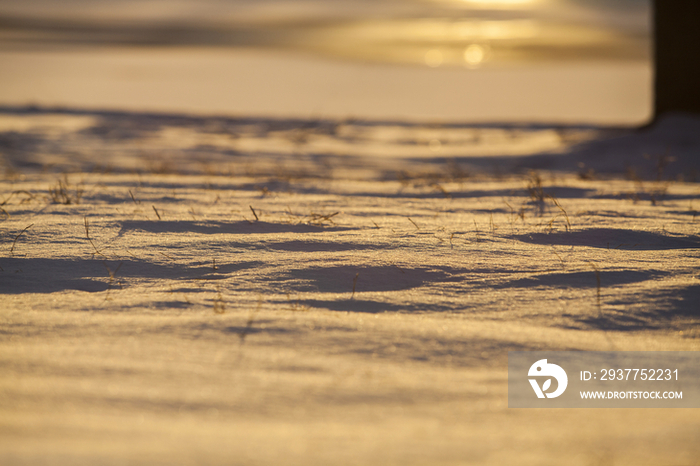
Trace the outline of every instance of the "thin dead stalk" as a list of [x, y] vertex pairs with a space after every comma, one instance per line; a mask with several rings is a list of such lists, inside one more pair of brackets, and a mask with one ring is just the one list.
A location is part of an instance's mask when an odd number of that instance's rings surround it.
[[89, 242], [92, 246], [94, 250], [93, 254], [92, 252], [93, 258], [96, 254], [103, 257], [107, 257], [99, 251], [89, 234], [89, 224], [87, 216], [84, 217], [84, 222], [86, 237]]
[[[110, 299], [110, 292], [115, 279], [117, 273], [123, 264], [123, 262], [120, 262], [116, 269], [113, 271], [110, 269], [106, 261], [102, 261], [102, 262], [106, 269], [109, 275], [109, 281], [108, 285], [107, 294], [105, 298], [105, 302]], [[120, 289], [122, 288], [120, 283], [116, 282]]]
[[220, 286], [218, 284], [216, 288], [217, 292], [217, 295], [213, 303], [213, 311], [217, 314], [224, 314], [225, 312], [225, 303], [222, 295]]
[[35, 224], [30, 224], [21, 231], [15, 238], [12, 245], [10, 252], [11, 256], [13, 254], [16, 244], [21, 235], [34, 225]]
[[355, 295], [357, 281], [359, 276], [359, 271], [355, 276], [353, 280], [353, 286], [352, 291], [351, 300], [354, 299], [354, 295]]
[[262, 303], [262, 298], [260, 298], [257, 305], [256, 309], [251, 312], [245, 326], [239, 334], [240, 341], [240, 345], [243, 345], [246, 337], [251, 330], [254, 323], [255, 316], [260, 310]]
[[140, 201], [137, 201], [131, 190], [128, 190], [128, 192], [132, 200], [135, 204], [140, 204]]
[[602, 316], [601, 295], [601, 278], [600, 271], [596, 264], [590, 262], [590, 264], [594, 271], [596, 277], [597, 287], [597, 306], [599, 311], [599, 315]]

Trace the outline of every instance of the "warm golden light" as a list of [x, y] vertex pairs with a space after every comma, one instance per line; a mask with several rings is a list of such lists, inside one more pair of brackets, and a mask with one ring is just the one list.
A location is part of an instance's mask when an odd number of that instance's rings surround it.
[[443, 55], [441, 51], [437, 49], [432, 49], [425, 53], [425, 63], [430, 67], [436, 67], [440, 66], [443, 62]]
[[642, 43], [608, 29], [542, 19], [485, 19], [477, 17], [463, 18], [411, 18], [381, 19], [335, 24], [307, 32], [303, 45], [323, 53], [355, 59], [379, 62], [419, 64], [433, 68], [458, 66], [472, 68], [538, 61], [551, 61], [593, 59], [617, 59], [621, 57], [643, 59], [647, 52]]
[[466, 3], [485, 4], [498, 4], [507, 5], [524, 4], [533, 3], [534, 0], [460, 0]]
[[477, 44], [472, 44], [465, 49], [463, 56], [467, 66], [472, 67], [477, 67], [485, 60], [487, 52], [487, 47]]
[[428, 144], [429, 147], [432, 152], [440, 152], [442, 148], [442, 144], [440, 140], [438, 139], [431, 139]]
[[465, 3], [471, 6], [490, 8], [504, 8], [520, 6], [530, 5], [538, 2], [538, 0], [458, 0], [462, 3]]
[[480, 20], [468, 20], [454, 23], [452, 34], [447, 38], [451, 40], [467, 39], [478, 40], [494, 40], [523, 39], [535, 37], [539, 33], [540, 29], [535, 21], [529, 20], [502, 20], [498, 21]]

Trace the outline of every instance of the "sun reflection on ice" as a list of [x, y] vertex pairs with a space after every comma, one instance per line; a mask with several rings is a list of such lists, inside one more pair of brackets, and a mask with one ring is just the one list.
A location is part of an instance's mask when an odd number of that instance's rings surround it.
[[485, 45], [473, 44], [466, 48], [463, 54], [465, 62], [468, 67], [474, 68], [479, 67], [482, 63], [487, 58], [488, 48], [489, 47]]
[[574, 23], [556, 19], [535, 17], [527, 18], [496, 18], [465, 17], [461, 12], [458, 16], [425, 18], [387, 18], [342, 22], [318, 27], [296, 37], [298, 46], [337, 57], [372, 62], [422, 65], [433, 68], [444, 67], [497, 67], [520, 63], [611, 60], [638, 61], [648, 60], [649, 51], [644, 38], [600, 26]]
[[443, 55], [441, 51], [437, 49], [431, 49], [426, 52], [425, 57], [425, 62], [427, 66], [435, 68], [440, 66], [443, 62]]
[[465, 4], [470, 7], [497, 9], [506, 9], [520, 7], [528, 7], [538, 3], [542, 3], [542, 0], [450, 0], [451, 2], [455, 2]]

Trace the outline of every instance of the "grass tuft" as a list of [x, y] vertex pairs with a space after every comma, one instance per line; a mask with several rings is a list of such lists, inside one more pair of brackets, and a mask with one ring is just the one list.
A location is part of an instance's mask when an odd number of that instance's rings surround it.
[[310, 310], [310, 307], [301, 303], [299, 299], [295, 301], [293, 301], [291, 297], [287, 292], [287, 300], [290, 305], [290, 310], [295, 312], [299, 311], [306, 312]]
[[54, 204], [73, 205], [79, 204], [83, 194], [83, 190], [82, 186], [72, 187], [66, 175], [64, 178], [58, 180], [58, 185], [49, 188], [49, 197]]
[[529, 178], [527, 182], [527, 190], [531, 199], [537, 206], [541, 216], [544, 212], [545, 206], [545, 200], [547, 196], [544, 191], [543, 187], [542, 180], [539, 174], [535, 172], [531, 172]]

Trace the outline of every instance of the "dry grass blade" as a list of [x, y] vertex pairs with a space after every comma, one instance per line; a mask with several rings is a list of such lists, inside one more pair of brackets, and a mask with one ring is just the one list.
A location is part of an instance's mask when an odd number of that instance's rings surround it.
[[12, 192], [11, 192], [9, 196], [1, 203], [0, 202], [0, 206], [5, 206], [15, 195], [20, 194], [24, 194], [28, 197], [26, 198], [20, 202], [20, 204], [28, 201], [34, 198], [36, 196], [34, 195], [28, 191], [24, 190], [17, 190]]
[[525, 209], [521, 206], [520, 210], [517, 212], [513, 207], [508, 201], [504, 200], [505, 204], [507, 205], [510, 210], [510, 217], [511, 233], [515, 232], [514, 231], [514, 225], [516, 221], [516, 217], [519, 217], [524, 224], [525, 218]]
[[131, 190], [128, 190], [129, 194], [132, 200], [135, 204], [140, 204], [140, 201], [137, 201]]
[[656, 167], [656, 178], [657, 182], [662, 180], [663, 174], [665, 169], [669, 163], [676, 161], [676, 157], [669, 156], [668, 148], [665, 153], [658, 156]]
[[[117, 273], [123, 264], [123, 262], [120, 262], [116, 269], [113, 271], [110, 269], [106, 261], [102, 262], [106, 269], [109, 275], [109, 279], [107, 293], [105, 300], [106, 301], [110, 299], [110, 292], [112, 288]], [[121, 284], [117, 283], [120, 289], [122, 288]]]
[[563, 267], [565, 267], [565, 263], [561, 256], [558, 253], [554, 248], [554, 246], [552, 246], [552, 252], [554, 253], [561, 263]]
[[351, 299], [354, 299], [354, 297], [356, 289], [357, 282], [359, 275], [359, 271], [355, 276], [353, 280], [353, 285]]
[[406, 218], [415, 226], [417, 230], [420, 230], [420, 228], [415, 221], [414, 221], [409, 217]]
[[314, 213], [313, 212], [309, 215], [309, 219], [308, 223], [314, 225], [321, 225], [325, 222], [329, 223], [334, 224], [333, 217], [337, 216], [340, 212], [335, 212], [331, 214], [326, 215]]
[[115, 278], [116, 274], [119, 270], [123, 264], [123, 262], [120, 262], [116, 269], [112, 272], [111, 270], [106, 262], [107, 261], [102, 261], [103, 264], [107, 270], [110, 277], [110, 284]]
[[451, 193], [446, 190], [443, 186], [438, 183], [434, 183], [430, 185], [432, 187], [438, 191], [442, 193], [445, 198], [452, 198], [452, 197]]
[[161, 221], [161, 216], [158, 211], [154, 205], [152, 205], [152, 207], [159, 221], [160, 219]]
[[396, 264], [395, 263], [391, 263], [391, 265], [392, 265], [397, 268], [397, 269], [400, 273], [404, 274], [406, 273], [405, 270], [404, 270]]
[[96, 246], [93, 241], [89, 234], [89, 224], [87, 216], [84, 217], [84, 222], [86, 237], [90, 244], [92, 245], [94, 252], [92, 253], [93, 257], [96, 255], [103, 256], [101, 257], [106, 257]]
[[529, 194], [531, 198], [537, 205], [540, 213], [540, 215], [544, 213], [545, 203], [544, 203], [546, 196], [543, 189], [542, 180], [538, 173], [532, 172], [528, 181], [527, 188]]
[[571, 231], [571, 224], [570, 220], [566, 211], [561, 205], [558, 201], [557, 199], [550, 195], [546, 196], [554, 203], [554, 205], [558, 207], [565, 218], [566, 222], [566, 229], [567, 231]]
[[596, 277], [597, 287], [597, 306], [599, 311], [599, 315], [602, 316], [601, 295], [601, 276], [600, 271], [596, 264], [595, 264], [591, 262], [588, 264], [590, 264], [594, 271]]
[[253, 207], [249, 205], [249, 207], [255, 218], [256, 223], [258, 220], [259, 222], [259, 218], [256, 212]]
[[224, 314], [225, 312], [225, 303], [222, 295], [220, 286], [217, 285], [216, 289], [217, 291], [217, 295], [214, 300], [213, 305], [213, 311], [217, 314]]
[[30, 224], [21, 231], [15, 238], [12, 245], [10, 252], [11, 256], [13, 254], [16, 244], [20, 236], [35, 224]]
[[260, 310], [262, 303], [262, 298], [260, 298], [257, 305], [256, 309], [251, 312], [245, 326], [239, 334], [240, 341], [240, 345], [243, 345], [246, 337], [251, 331], [255, 316]]
[[300, 311], [306, 312], [310, 310], [310, 307], [301, 303], [299, 299], [295, 301], [293, 301], [290, 295], [291, 294], [287, 294], [287, 299], [290, 305], [290, 310], [295, 311], [293, 312]]

